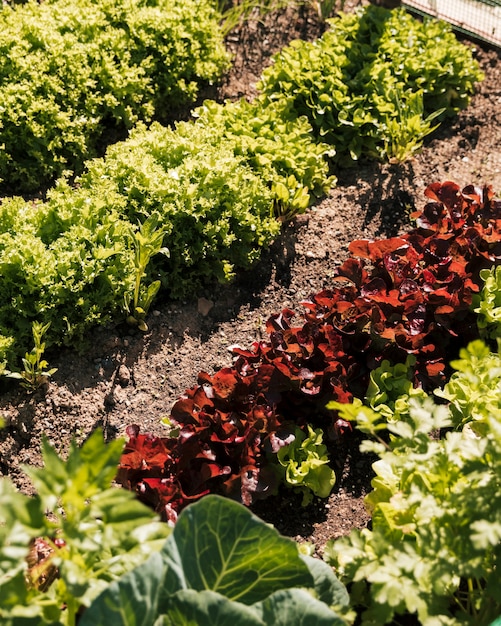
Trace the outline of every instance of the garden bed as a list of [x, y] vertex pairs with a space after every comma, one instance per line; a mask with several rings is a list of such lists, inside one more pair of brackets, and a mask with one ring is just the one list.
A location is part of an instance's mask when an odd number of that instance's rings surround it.
[[[183, 302], [155, 302], [146, 335], [123, 326], [96, 331], [90, 339], [91, 347], [81, 355], [69, 350], [47, 355], [51, 367], [58, 368], [48, 388], [31, 395], [16, 387], [4, 385], [0, 411], [7, 421], [7, 428], [0, 432], [0, 474], [9, 475], [23, 492], [31, 489], [20, 468], [21, 463], [40, 464], [40, 437], [45, 433], [58, 450], [65, 452], [72, 436], [82, 441], [98, 426], [103, 427], [107, 437], [122, 436], [130, 423], [140, 424], [142, 431], [163, 435], [162, 421], [179, 395], [196, 383], [198, 371], [214, 372], [232, 361], [227, 347], [236, 344], [247, 346], [263, 335], [266, 319], [286, 306], [302, 313], [300, 302], [328, 285], [335, 269], [348, 255], [347, 246], [353, 239], [387, 237], [409, 230], [408, 213], [412, 206], [420, 208], [425, 204], [424, 189], [432, 182], [451, 180], [461, 185], [490, 184], [501, 194], [501, 123], [501, 61], [499, 52], [476, 44], [471, 44], [486, 76], [468, 108], [429, 137], [422, 152], [411, 161], [400, 165], [361, 163], [358, 167], [338, 173], [338, 183], [326, 199], [285, 227], [282, 234], [253, 270], [239, 275], [229, 287], [207, 285], [194, 300]], [[303, 508], [293, 494], [261, 502], [255, 511], [285, 535], [311, 541], [321, 553], [325, 541], [368, 523], [362, 499], [370, 485], [370, 459], [361, 456], [354, 441], [335, 458], [339, 479], [330, 497]], [[205, 95], [222, 100], [255, 95], [255, 84], [271, 55], [297, 36], [311, 39], [321, 34], [323, 27], [312, 10], [303, 7], [252, 20], [229, 34], [227, 43], [235, 56], [233, 69], [216, 92]]]

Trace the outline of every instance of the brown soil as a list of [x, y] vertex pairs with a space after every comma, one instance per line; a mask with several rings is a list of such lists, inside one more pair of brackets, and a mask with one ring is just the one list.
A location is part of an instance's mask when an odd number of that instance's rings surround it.
[[[50, 365], [59, 368], [48, 388], [30, 395], [18, 388], [7, 389], [0, 399], [0, 411], [8, 425], [0, 434], [0, 473], [11, 477], [21, 490], [29, 493], [31, 488], [21, 469], [22, 464], [41, 464], [40, 444], [43, 433], [64, 454], [72, 437], [82, 442], [95, 427], [102, 427], [109, 438], [123, 435], [127, 424], [138, 423], [143, 431], [164, 434], [161, 420], [184, 390], [196, 384], [199, 370], [211, 373], [232, 362], [228, 347], [236, 343], [246, 347], [263, 336], [265, 319], [287, 306], [301, 313], [300, 301], [327, 286], [336, 267], [348, 256], [347, 245], [355, 238], [386, 238], [409, 228], [406, 206], [422, 207], [425, 202], [424, 190], [431, 182], [451, 180], [462, 186], [490, 184], [501, 193], [501, 53], [465, 40], [474, 50], [486, 75], [469, 107], [428, 139], [422, 152], [411, 161], [401, 165], [366, 163], [340, 173], [337, 187], [317, 206], [284, 227], [283, 232], [252, 271], [240, 274], [230, 286], [208, 286], [191, 301], [157, 303], [148, 321], [148, 334], [126, 331], [121, 327], [94, 332], [92, 349], [81, 355], [68, 350], [50, 356]], [[336, 488], [328, 500], [318, 500], [304, 509], [293, 495], [260, 502], [255, 511], [286, 535], [315, 543], [320, 554], [326, 541], [368, 523], [362, 497], [370, 486], [370, 460], [360, 455], [354, 441], [334, 459], [339, 476]], [[230, 99], [255, 95], [255, 85], [270, 56], [294, 38], [315, 38], [323, 29], [312, 9], [301, 8], [283, 10], [264, 19], [253, 19], [229, 35], [228, 44], [235, 56], [233, 69], [213, 97]]]

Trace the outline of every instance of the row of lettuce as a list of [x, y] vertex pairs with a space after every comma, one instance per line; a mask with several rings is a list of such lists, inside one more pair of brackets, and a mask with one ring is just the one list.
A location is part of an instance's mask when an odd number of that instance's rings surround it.
[[[1, 113], [0, 177], [19, 193], [43, 185], [60, 176], [44, 200], [29, 200], [16, 196], [2, 198], [0, 215], [0, 364], [15, 371], [21, 355], [31, 347], [33, 323], [47, 327], [46, 346], [79, 345], [93, 327], [127, 319], [143, 328], [149, 306], [158, 292], [174, 299], [198, 292], [213, 280], [228, 281], [237, 270], [249, 267], [279, 232], [282, 221], [304, 211], [334, 184], [336, 169], [355, 164], [359, 158], [403, 159], [413, 153], [436, 124], [465, 106], [482, 74], [470, 48], [458, 42], [445, 24], [433, 21], [420, 22], [402, 11], [389, 11], [373, 6], [332, 20], [326, 33], [314, 43], [299, 41], [280, 52], [262, 75], [256, 100], [219, 104], [209, 100], [195, 111], [195, 119], [169, 127], [159, 123], [174, 104], [195, 97], [205, 83], [216, 80], [228, 63], [215, 27], [219, 15], [204, 2], [192, 10], [184, 3], [76, 3], [58, 0], [7, 6], [0, 11], [3, 91]], [[130, 129], [128, 138], [109, 147], [103, 157], [91, 159], [105, 139], [119, 134], [119, 127]], [[75, 99], [75, 113], [65, 98]]]
[[500, 261], [499, 203], [491, 190], [467, 186], [463, 191], [453, 182], [431, 184], [427, 191], [430, 201], [414, 216], [418, 225], [401, 236], [374, 241], [355, 240], [348, 246], [353, 255], [337, 268], [329, 286], [302, 303], [306, 311], [299, 317], [289, 308], [271, 316], [266, 323], [266, 337], [248, 347], [232, 346], [233, 362], [211, 375], [200, 371], [197, 383], [176, 400], [165, 423], [172, 429], [164, 438], [153, 438], [132, 424], [127, 430], [129, 440], [120, 465], [119, 480], [169, 520], [175, 521], [178, 512], [192, 501], [210, 491], [233, 497], [249, 505], [276, 492], [282, 477], [277, 471], [283, 469], [287, 482], [295, 485], [308, 498], [312, 492], [323, 497], [330, 492], [335, 476], [326, 462], [326, 443], [334, 444], [349, 435], [350, 425], [329, 402], [350, 403], [356, 398], [368, 398], [371, 404], [392, 414], [400, 409], [385, 405], [387, 377], [400, 397], [415, 388], [425, 394], [443, 386], [451, 374], [449, 362], [471, 341], [479, 340], [479, 319], [487, 332], [498, 333], [497, 323], [484, 316], [498, 297], [497, 282], [484, 276]]
[[[32, 498], [18, 492], [7, 478], [0, 481], [0, 617], [5, 625], [198, 624], [221, 626], [231, 621], [256, 626], [277, 624], [304, 625], [390, 624], [413, 616], [424, 626], [439, 624], [488, 626], [500, 615], [501, 499], [501, 281], [499, 212], [501, 204], [489, 191], [445, 183], [428, 189], [432, 200], [417, 218], [421, 225], [400, 239], [365, 243], [372, 248], [373, 273], [358, 271], [360, 299], [365, 299], [365, 323], [353, 327], [363, 303], [345, 290], [357, 273], [352, 263], [339, 270], [340, 284], [305, 304], [318, 320], [316, 328], [306, 312], [304, 325], [289, 333], [275, 329], [280, 316], [270, 317], [269, 342], [262, 342], [259, 358], [245, 364], [246, 378], [253, 378], [255, 407], [243, 414], [241, 383], [228, 390], [228, 370], [220, 385], [201, 374], [200, 385], [185, 394], [185, 400], [194, 395], [200, 408], [173, 412], [178, 430], [164, 439], [131, 431], [125, 451], [121, 440], [105, 444], [98, 430], [80, 448], [73, 444], [65, 461], [44, 441], [44, 468], [26, 467], [37, 494]], [[367, 436], [361, 450], [375, 455], [373, 489], [366, 498], [372, 517], [371, 526], [327, 543], [323, 561], [312, 557], [230, 498], [221, 497], [239, 482], [236, 496], [256, 495], [271, 470], [289, 487], [316, 493], [326, 466], [320, 432], [325, 436], [330, 454], [337, 453], [340, 436], [351, 445], [350, 423]], [[333, 363], [346, 364], [341, 350], [369, 353], [361, 388], [361, 370], [346, 370], [344, 381]], [[417, 334], [415, 312], [420, 289], [427, 294], [435, 315]], [[459, 294], [467, 305], [437, 312], [437, 299], [447, 287], [450, 303], [458, 288], [457, 275], [469, 286]], [[141, 501], [156, 492], [156, 509], [167, 519], [174, 503], [183, 503], [176, 524], [169, 524]], [[399, 332], [391, 337], [380, 325], [383, 311], [393, 320], [400, 309]], [[277, 375], [291, 359], [297, 372], [289, 389]], [[335, 308], [351, 320], [351, 327], [338, 328], [327, 319]], [[459, 351], [453, 362], [439, 363], [437, 337], [445, 335], [444, 354]], [[195, 422], [208, 436], [194, 455], [190, 443], [200, 435], [191, 428]], [[296, 462], [296, 474], [307, 478], [301, 483], [284, 472], [285, 459]], [[392, 273], [394, 284], [375, 288], [382, 268]], [[119, 464], [122, 480], [136, 491], [111, 487]], [[309, 439], [309, 446], [294, 446], [298, 426]], [[300, 409], [302, 421], [278, 397], [281, 393]], [[262, 443], [261, 457], [249, 462], [257, 440]], [[414, 348], [404, 343], [404, 324]], [[282, 361], [270, 352], [282, 346]], [[364, 242], [354, 242], [353, 249], [361, 251]], [[422, 262], [433, 253], [436, 264]], [[407, 358], [386, 359], [390, 352]], [[319, 417], [317, 408], [325, 403], [325, 413]], [[324, 335], [313, 348], [312, 337]], [[173, 498], [173, 484], [182, 500]], [[422, 372], [433, 375], [427, 384]], [[402, 311], [412, 293], [407, 312]], [[437, 375], [444, 384], [433, 384]], [[233, 374], [244, 365], [237, 362]]]

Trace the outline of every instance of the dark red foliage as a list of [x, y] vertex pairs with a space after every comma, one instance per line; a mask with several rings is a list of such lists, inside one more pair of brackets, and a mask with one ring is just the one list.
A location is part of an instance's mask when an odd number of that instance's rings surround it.
[[290, 308], [271, 316], [266, 325], [269, 340], [256, 342], [246, 349], [233, 346], [234, 363], [211, 376], [202, 371], [197, 385], [185, 392], [172, 408], [171, 419], [180, 428], [177, 438], [159, 438], [140, 434], [137, 427], [128, 427], [129, 441], [122, 457], [118, 479], [168, 519], [175, 520], [178, 511], [193, 500], [211, 492], [222, 493], [248, 504], [275, 492], [277, 478], [269, 459], [286, 441], [294, 425], [322, 427], [332, 445], [351, 430], [350, 425], [325, 408], [330, 399], [346, 402], [365, 395], [370, 372], [386, 358], [394, 363], [405, 361], [408, 354], [416, 355], [415, 384], [429, 390], [443, 383], [447, 365], [459, 348], [478, 335], [475, 315], [471, 310], [472, 297], [480, 288], [479, 270], [498, 264], [501, 258], [501, 201], [494, 199], [491, 187], [461, 189], [453, 182], [431, 184], [425, 192], [430, 202], [414, 216], [417, 227], [400, 237], [376, 241], [353, 241], [350, 247], [351, 257], [339, 267], [331, 288], [324, 290], [302, 303], [306, 310], [302, 325], [292, 326], [295, 314]]

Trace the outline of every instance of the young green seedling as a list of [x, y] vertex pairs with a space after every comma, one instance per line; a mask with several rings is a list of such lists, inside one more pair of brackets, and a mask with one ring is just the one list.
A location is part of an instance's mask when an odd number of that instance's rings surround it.
[[138, 231], [130, 230], [135, 252], [135, 281], [132, 307], [130, 307], [130, 296], [126, 298], [126, 310], [130, 311], [127, 321], [130, 325], [135, 325], [141, 330], [145, 332], [149, 329], [145, 322], [145, 317], [153, 300], [158, 292], [161, 284], [159, 280], [154, 281], [147, 287], [146, 292], [141, 293], [141, 282], [145, 274], [146, 268], [151, 258], [159, 252], [169, 257], [169, 250], [161, 245], [166, 231], [158, 228], [159, 214], [151, 214], [140, 227]]
[[[320, 19], [324, 21], [331, 17], [336, 4], [336, 0], [314, 0], [312, 3], [315, 8]], [[339, 12], [344, 10], [345, 0], [341, 0]]]
[[11, 372], [6, 375], [11, 378], [21, 379], [21, 385], [25, 388], [32, 392], [35, 391], [45, 384], [48, 380], [57, 370], [57, 368], [47, 369], [49, 363], [42, 358], [45, 348], [45, 344], [42, 340], [50, 325], [50, 322], [44, 325], [35, 321], [32, 326], [32, 331], [35, 345], [31, 352], [25, 354], [25, 357], [22, 359], [24, 370], [20, 372]]

